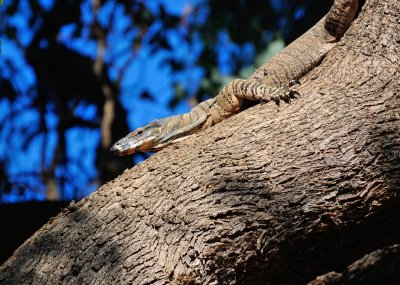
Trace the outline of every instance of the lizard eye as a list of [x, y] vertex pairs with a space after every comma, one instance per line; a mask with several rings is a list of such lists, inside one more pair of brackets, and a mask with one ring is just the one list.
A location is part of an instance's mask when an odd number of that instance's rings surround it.
[[138, 130], [137, 133], [137, 135], [142, 135], [143, 134], [143, 130]]

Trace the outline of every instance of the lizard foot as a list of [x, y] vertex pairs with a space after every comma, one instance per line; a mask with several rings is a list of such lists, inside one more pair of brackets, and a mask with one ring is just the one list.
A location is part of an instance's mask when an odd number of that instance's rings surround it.
[[263, 104], [273, 100], [278, 106], [281, 100], [290, 103], [292, 99], [296, 97], [299, 93], [295, 90], [296, 86], [301, 84], [299, 80], [291, 80], [285, 85], [278, 87], [272, 87], [268, 86], [257, 80], [252, 79], [248, 80], [235, 80], [222, 90], [222, 93], [225, 89], [227, 91], [223, 94], [229, 94], [229, 92], [234, 93], [238, 91], [242, 91], [239, 97], [252, 100], [259, 100], [259, 104]]
[[280, 98], [281, 99], [287, 103], [290, 103], [292, 99], [296, 98], [296, 96], [300, 96], [300, 94], [295, 88], [291, 88], [291, 87], [301, 85], [301, 82], [298, 80], [291, 80], [284, 88], [285, 92], [281, 93], [283, 94], [279, 96]]
[[298, 85], [299, 83], [297, 80], [296, 82], [292, 81], [294, 82], [289, 82], [288, 86], [279, 88], [279, 89], [276, 95], [270, 97], [271, 99], [272, 100], [279, 106], [281, 100], [282, 100], [287, 103], [291, 103], [291, 100], [295, 98], [301, 94], [296, 90], [292, 89], [290, 89], [291, 86]]

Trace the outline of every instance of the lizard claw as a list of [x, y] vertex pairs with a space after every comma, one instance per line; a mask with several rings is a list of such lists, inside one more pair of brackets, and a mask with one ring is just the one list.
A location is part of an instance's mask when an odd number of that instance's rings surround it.
[[297, 85], [301, 85], [301, 82], [298, 80], [290, 80], [287, 86], [287, 87], [291, 87]]
[[271, 99], [272, 100], [279, 106], [280, 104], [280, 98], [281, 100], [280, 96], [272, 96]]
[[282, 98], [282, 100], [289, 104], [290, 103], [291, 103], [292, 96], [291, 98], [291, 96], [292, 90], [289, 90], [283, 94], [281, 98]]
[[298, 80], [292, 80], [290, 81], [289, 81], [286, 88], [284, 89], [288, 89], [287, 90], [286, 94], [285, 92], [282, 99], [286, 102], [289, 103], [292, 101], [290, 100], [296, 98], [297, 95], [300, 96], [300, 93], [296, 90], [289, 87], [292, 87], [297, 85], [301, 85], [301, 82]]
[[[277, 100], [281, 99], [285, 102], [289, 104], [291, 103], [292, 99], [296, 98], [297, 94], [299, 97], [300, 93], [298, 91], [285, 88], [285, 92], [282, 93], [282, 95], [275, 97]], [[275, 102], [277, 101], [275, 100], [274, 100]]]
[[290, 93], [291, 98], [295, 98], [296, 96], [300, 96], [300, 93], [296, 90], [291, 90]]

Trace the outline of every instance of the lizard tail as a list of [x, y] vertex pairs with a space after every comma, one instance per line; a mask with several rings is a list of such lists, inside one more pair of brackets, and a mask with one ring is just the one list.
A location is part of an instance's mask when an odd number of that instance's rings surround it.
[[333, 5], [328, 14], [303, 35], [293, 42], [255, 71], [251, 78], [262, 81], [266, 85], [278, 87], [285, 86], [292, 80], [298, 80], [316, 66], [329, 51], [334, 47], [336, 42], [341, 38], [350, 25], [357, 11], [358, 5], [358, 0], [335, 0]]
[[325, 21], [325, 28], [328, 33], [336, 38], [336, 40], [340, 39], [349, 27], [358, 9], [358, 0], [336, 0], [327, 15]]

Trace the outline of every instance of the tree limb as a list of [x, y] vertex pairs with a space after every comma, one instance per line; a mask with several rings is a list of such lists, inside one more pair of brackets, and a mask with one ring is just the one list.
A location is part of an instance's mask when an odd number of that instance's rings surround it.
[[332, 270], [339, 271], [352, 261], [375, 249], [399, 242], [400, 138], [399, 26], [400, 4], [397, 0], [376, 1], [369, 0], [343, 39], [321, 64], [305, 77], [299, 91], [302, 96], [289, 105], [266, 104], [249, 109], [179, 144], [167, 148], [103, 186], [88, 198], [70, 206], [23, 244], [0, 269], [0, 284], [46, 283], [61, 284], [266, 284], [304, 283]]

